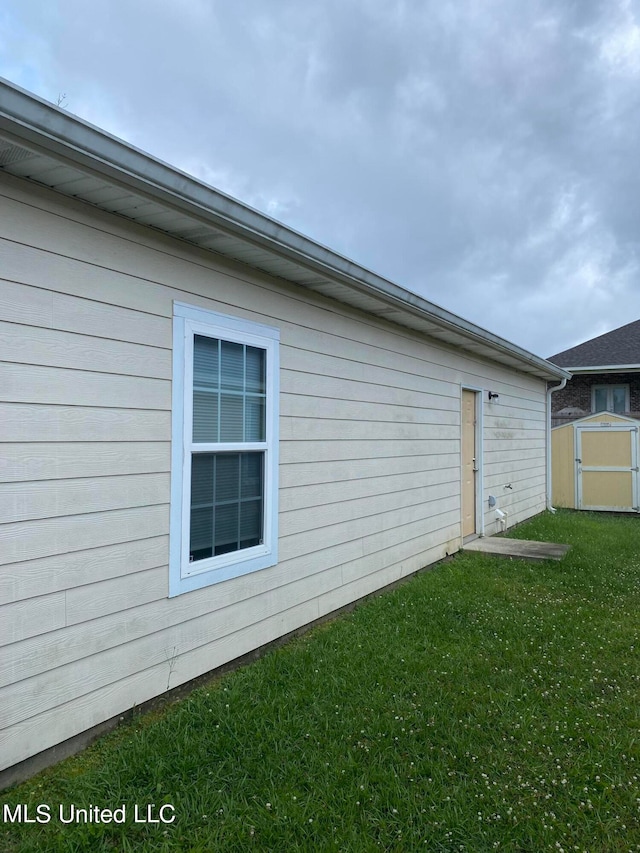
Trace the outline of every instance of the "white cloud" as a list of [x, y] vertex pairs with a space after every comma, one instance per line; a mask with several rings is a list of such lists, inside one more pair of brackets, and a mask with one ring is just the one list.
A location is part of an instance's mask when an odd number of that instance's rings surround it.
[[640, 40], [635, 1], [583, 0], [579, 3], [448, 0], [426, 3], [421, 0], [307, 0], [233, 0], [113, 0], [88, 4], [75, 0], [5, 0], [0, 17], [0, 73], [51, 101], [65, 91], [70, 110], [448, 308], [539, 353], [551, 353], [640, 315], [637, 292], [640, 182], [636, 167], [640, 120]]

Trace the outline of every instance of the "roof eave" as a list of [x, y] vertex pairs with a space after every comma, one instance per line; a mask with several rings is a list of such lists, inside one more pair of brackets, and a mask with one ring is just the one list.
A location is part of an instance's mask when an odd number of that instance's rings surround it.
[[[0, 133], [17, 144], [46, 155], [159, 203], [168, 210], [191, 216], [269, 253], [329, 277], [352, 290], [375, 297], [405, 315], [422, 319], [466, 342], [470, 352], [490, 349], [495, 360], [504, 363], [515, 362], [520, 369], [544, 379], [569, 378], [569, 372], [389, 281], [265, 215], [41, 99], [0, 78]], [[171, 228], [166, 226], [162, 230], [171, 235]]]
[[640, 364], [622, 364], [618, 365], [588, 365], [565, 367], [564, 369], [572, 374], [590, 374], [613, 373], [629, 373], [640, 372]]

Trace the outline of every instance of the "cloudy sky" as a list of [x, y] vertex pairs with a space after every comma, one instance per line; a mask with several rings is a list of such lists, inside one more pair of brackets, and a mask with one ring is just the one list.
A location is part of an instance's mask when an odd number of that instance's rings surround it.
[[65, 108], [272, 216], [410, 290], [544, 357], [640, 317], [640, 0], [319, 0], [3, 0], [0, 10], [0, 75], [55, 103], [62, 95]]

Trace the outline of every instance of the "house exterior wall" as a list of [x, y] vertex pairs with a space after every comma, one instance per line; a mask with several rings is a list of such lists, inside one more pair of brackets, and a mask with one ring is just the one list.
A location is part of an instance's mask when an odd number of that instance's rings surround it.
[[594, 385], [628, 385], [630, 410], [621, 414], [635, 418], [640, 419], [640, 374], [634, 373], [611, 374], [575, 375], [567, 383], [565, 388], [552, 394], [552, 426], [559, 426], [589, 415], [592, 411], [592, 389]]
[[[285, 634], [455, 551], [460, 547], [460, 407], [462, 386], [482, 389], [484, 494], [494, 493], [513, 524], [543, 510], [545, 503], [545, 382], [430, 342], [418, 335], [329, 300], [5, 175], [0, 186], [1, 249], [0, 426], [3, 519], [0, 528], [0, 690], [2, 767], [8, 767]], [[280, 328], [279, 563], [273, 567], [172, 598], [168, 598], [172, 343], [172, 316], [174, 300]], [[496, 531], [494, 512], [483, 508], [487, 533]], [[499, 401], [487, 402], [488, 388], [500, 394]]]

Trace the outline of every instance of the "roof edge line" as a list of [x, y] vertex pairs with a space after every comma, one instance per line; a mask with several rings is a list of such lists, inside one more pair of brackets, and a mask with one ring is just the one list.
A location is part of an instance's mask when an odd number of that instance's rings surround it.
[[314, 269], [320, 269], [350, 285], [456, 332], [467, 338], [488, 346], [534, 368], [546, 378], [569, 377], [568, 371], [472, 323], [371, 271], [287, 226], [58, 107], [1, 78], [2, 107], [0, 113], [0, 126], [26, 145], [67, 160], [79, 167], [93, 172], [176, 207], [183, 212], [191, 212], [271, 250]]
[[633, 364], [598, 365], [570, 366], [563, 368], [573, 374], [580, 373], [595, 373], [618, 372], [640, 372], [640, 364], [637, 363]]

